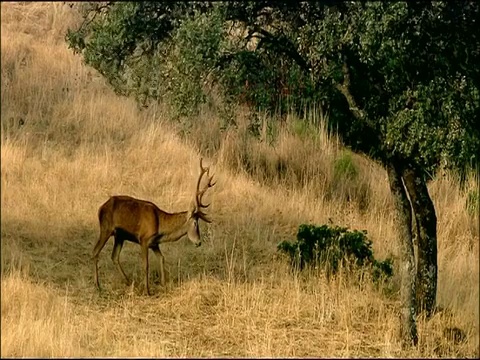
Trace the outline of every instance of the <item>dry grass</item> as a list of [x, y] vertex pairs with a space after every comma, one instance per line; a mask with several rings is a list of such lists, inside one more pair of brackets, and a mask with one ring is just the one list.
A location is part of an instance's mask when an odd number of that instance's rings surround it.
[[[131, 100], [117, 97], [93, 71], [83, 66], [62, 41], [65, 29], [77, 19], [68, 7], [61, 3], [2, 3], [1, 82], [1, 116], [2, 134], [1, 155], [2, 317], [1, 356], [61, 357], [66, 356], [195, 356], [436, 357], [479, 357], [479, 282], [478, 223], [465, 209], [466, 193], [477, 186], [473, 177], [464, 192], [448, 176], [432, 182], [430, 188], [438, 214], [439, 266], [438, 304], [446, 310], [428, 321], [419, 319], [420, 345], [417, 350], [401, 351], [398, 339], [398, 304], [396, 295], [388, 297], [375, 290], [368, 282], [356, 284], [341, 275], [328, 281], [321, 275], [292, 276], [284, 262], [276, 257], [276, 244], [281, 240], [294, 238], [298, 225], [305, 222], [326, 223], [330, 219], [337, 224], [368, 230], [378, 257], [399, 253], [393, 225], [393, 212], [384, 170], [364, 158], [352, 156], [358, 170], [357, 178], [339, 189], [334, 177], [334, 164], [342, 150], [335, 139], [320, 129], [315, 137], [307, 137], [297, 132], [295, 118], [279, 129], [272, 145], [246, 137], [246, 113], [238, 113], [238, 130], [218, 131], [219, 118], [205, 112], [196, 120], [189, 136], [181, 137], [161, 106], [141, 113]], [[183, 210], [189, 204], [195, 184], [200, 153], [209, 154], [208, 162], [213, 164], [219, 181], [210, 195], [213, 223], [202, 227], [205, 244], [197, 250], [185, 240], [163, 246], [169, 278], [167, 288], [154, 287], [155, 297], [144, 296], [138, 245], [127, 244], [121, 258], [125, 268], [134, 278], [133, 286], [125, 287], [110, 260], [111, 242], [101, 254], [100, 267], [101, 293], [94, 290], [91, 251], [97, 236], [97, 207], [112, 194], [127, 194], [151, 200], [168, 211]], [[454, 344], [442, 335], [446, 327], [461, 327], [468, 337], [462, 344]], [[344, 193], [351, 192], [351, 201], [346, 203]], [[265, 124], [261, 138], [266, 141]]]

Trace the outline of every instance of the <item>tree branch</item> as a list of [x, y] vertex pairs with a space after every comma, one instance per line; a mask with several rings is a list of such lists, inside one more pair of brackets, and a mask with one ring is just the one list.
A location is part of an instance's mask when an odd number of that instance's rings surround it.
[[383, 144], [382, 135], [377, 126], [375, 122], [370, 120], [367, 114], [364, 110], [360, 108], [351, 92], [351, 81], [349, 69], [346, 59], [344, 59], [342, 66], [342, 71], [344, 76], [343, 83], [339, 84], [335, 84], [335, 88], [344, 96], [348, 104], [349, 109], [355, 118], [364, 126], [364, 130], [368, 132], [374, 136], [378, 142], [378, 144]]
[[344, 96], [347, 101], [350, 110], [355, 117], [363, 122], [366, 122], [366, 115], [364, 111], [359, 108], [357, 103], [350, 90], [350, 75], [349, 71], [348, 66], [345, 59], [342, 66], [343, 76], [344, 74], [344, 79], [342, 84], [336, 84], [335, 86]]
[[304, 59], [296, 50], [294, 46], [290, 40], [285, 36], [277, 38], [266, 30], [257, 26], [254, 31], [262, 35], [262, 40], [265, 41], [275, 47], [276, 50], [282, 53], [293, 60], [307, 73], [309, 73], [311, 68], [311, 64]]

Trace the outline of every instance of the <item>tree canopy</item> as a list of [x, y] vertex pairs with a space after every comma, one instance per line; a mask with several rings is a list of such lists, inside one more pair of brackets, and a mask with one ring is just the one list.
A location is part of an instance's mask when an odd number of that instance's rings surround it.
[[[173, 2], [93, 3], [84, 5], [85, 21], [79, 29], [69, 31], [68, 42], [77, 51], [82, 51], [86, 63], [104, 75], [119, 93], [137, 95], [141, 98], [160, 98], [165, 89], [184, 86], [188, 76], [205, 80], [209, 74], [217, 81], [225, 78], [226, 72], [243, 69], [234, 88], [238, 88], [246, 79], [251, 84], [268, 71], [267, 66], [279, 65], [279, 55], [287, 62], [294, 61], [297, 72], [295, 79], [311, 84], [293, 90], [297, 95], [326, 101], [330, 110], [332, 127], [337, 128], [347, 144], [382, 161], [390, 155], [405, 159], [432, 176], [439, 164], [460, 168], [468, 164], [477, 164], [480, 151], [478, 115], [479, 107], [479, 5], [473, 1], [454, 2], [295, 2], [261, 1], [257, 2]], [[228, 43], [228, 22], [245, 29], [245, 41], [233, 45]], [[258, 39], [257, 46], [249, 50], [247, 46], [252, 39]], [[266, 92], [279, 84], [263, 84]], [[174, 65], [172, 60], [188, 66]], [[206, 101], [201, 93], [199, 102]], [[258, 95], [252, 103], [261, 101]], [[277, 105], [274, 101], [267, 105], [273, 107]]]

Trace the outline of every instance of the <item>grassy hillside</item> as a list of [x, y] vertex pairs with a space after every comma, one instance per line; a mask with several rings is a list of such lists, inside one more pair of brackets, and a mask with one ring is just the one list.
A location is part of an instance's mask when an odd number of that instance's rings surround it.
[[[374, 289], [368, 281], [358, 283], [341, 275], [327, 281], [324, 275], [294, 276], [276, 252], [277, 242], [294, 239], [299, 223], [329, 223], [367, 230], [378, 258], [398, 255], [398, 243], [393, 226], [394, 213], [384, 170], [363, 157], [346, 153], [335, 137], [324, 132], [321, 120], [309, 120], [310, 133], [294, 116], [272, 130], [266, 118], [260, 128], [260, 141], [248, 135], [248, 112], [239, 109], [236, 128], [220, 131], [220, 118], [206, 110], [188, 127], [170, 122], [167, 110], [161, 105], [140, 111], [132, 100], [117, 97], [94, 71], [85, 67], [62, 40], [67, 27], [77, 21], [74, 11], [62, 3], [1, 3], [1, 244], [1, 356], [63, 357], [98, 356], [229, 356], [398, 357], [479, 356], [479, 221], [465, 210], [467, 196], [479, 179], [471, 178], [463, 192], [448, 174], [429, 184], [438, 215], [439, 267], [438, 304], [445, 310], [428, 321], [419, 318], [419, 349], [403, 352], [399, 342], [398, 297], [395, 292], [388, 296]], [[113, 241], [109, 242], [100, 255], [101, 293], [94, 288], [91, 252], [98, 235], [97, 209], [112, 194], [126, 194], [153, 201], [166, 211], [185, 211], [193, 197], [200, 155], [216, 174], [217, 184], [206, 196], [213, 224], [201, 223], [203, 246], [196, 249], [187, 239], [163, 246], [168, 277], [165, 289], [154, 283], [152, 297], [145, 296], [139, 245], [126, 243], [121, 258], [123, 266], [134, 282], [127, 288], [110, 259]], [[459, 327], [466, 333], [466, 340], [458, 345], [444, 337], [444, 328]], [[342, 162], [355, 164], [355, 174], [349, 177], [342, 172]], [[393, 290], [398, 289], [398, 277], [394, 278]], [[152, 268], [158, 264], [151, 254]]]

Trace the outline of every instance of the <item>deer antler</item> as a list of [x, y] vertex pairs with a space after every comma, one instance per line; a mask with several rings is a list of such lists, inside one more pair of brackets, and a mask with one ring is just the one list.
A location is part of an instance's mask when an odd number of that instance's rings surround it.
[[[202, 215], [206, 215], [201, 212], [200, 208], [206, 208], [211, 204], [204, 205], [201, 201], [204, 194], [208, 189], [209, 188], [215, 185], [216, 183], [217, 182], [213, 183], [212, 184], [213, 176], [209, 176], [209, 172], [210, 168], [208, 167], [204, 168], [202, 165], [203, 161], [203, 158], [200, 159], [200, 167], [201, 171], [197, 182], [196, 192], [195, 203], [198, 214], [199, 213]], [[200, 184], [203, 177], [203, 176], [206, 172], [208, 179], [208, 180], [207, 184], [200, 191]]]

